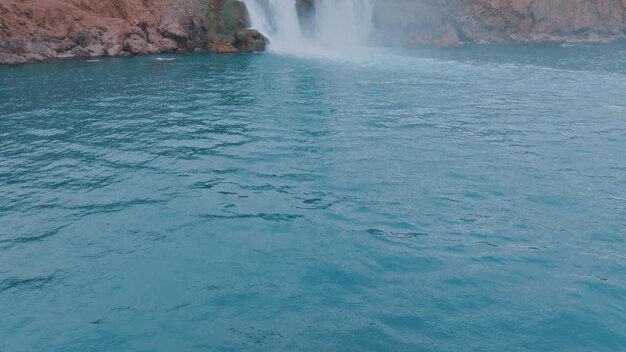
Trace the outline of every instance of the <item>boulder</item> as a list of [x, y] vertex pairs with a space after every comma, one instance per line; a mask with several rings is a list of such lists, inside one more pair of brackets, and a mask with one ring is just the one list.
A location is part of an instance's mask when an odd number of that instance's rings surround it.
[[27, 63], [29, 61], [24, 57], [19, 55], [8, 53], [6, 53], [0, 52], [0, 65], [15, 65]]
[[149, 44], [144, 38], [137, 34], [133, 34], [124, 41], [124, 49], [132, 54], [144, 54], [149, 52]]
[[221, 40], [214, 40], [216, 41], [212, 41], [209, 45], [209, 51], [216, 53], [238, 53], [240, 50], [236, 48], [233, 44], [227, 41]]
[[107, 55], [112, 57], [117, 56], [121, 56], [124, 51], [123, 47], [120, 45], [115, 45], [106, 50]]
[[76, 57], [87, 57], [91, 56], [91, 55], [90, 51], [86, 48], [82, 46], [77, 46], [68, 52], [75, 56]]
[[180, 42], [188, 39], [189, 35], [180, 23], [177, 15], [171, 12], [167, 12], [162, 16], [160, 25], [158, 29], [161, 33], [163, 37], [169, 38]]
[[[56, 51], [52, 48], [50, 43], [40, 42], [36, 43], [33, 43], [31, 47], [31, 53], [44, 58], [52, 58], [56, 56]], [[42, 60], [38, 60], [36, 61], [40, 61]]]
[[92, 57], [97, 57], [104, 56], [105, 52], [105, 47], [101, 44], [91, 44], [84, 48], [89, 51], [89, 56]]
[[243, 52], [264, 51], [266, 48], [268, 41], [261, 33], [256, 30], [252, 29], [245, 30], [239, 31], [235, 34], [234, 47]]

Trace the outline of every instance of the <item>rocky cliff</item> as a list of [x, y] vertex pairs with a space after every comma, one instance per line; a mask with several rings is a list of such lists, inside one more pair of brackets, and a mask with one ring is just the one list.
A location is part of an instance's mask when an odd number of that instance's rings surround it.
[[376, 16], [375, 20], [380, 31], [376, 35], [377, 39], [384, 42], [401, 42], [408, 44], [449, 45], [468, 43], [511, 42], [605, 42], [626, 39], [626, 0], [383, 0], [379, 0], [376, 5]]
[[[0, 64], [14, 64], [60, 58], [127, 55], [166, 52], [212, 51], [217, 52], [231, 52], [263, 50], [267, 41], [256, 31], [246, 29], [246, 11], [242, 2], [235, 0], [0, 0]], [[454, 45], [466, 43], [507, 42], [604, 42], [626, 38], [626, 0], [376, 0], [374, 18], [376, 30], [372, 39], [382, 44], [399, 43], [413, 45]], [[297, 0], [299, 12], [305, 14], [313, 8], [314, 0]]]
[[167, 52], [211, 51], [220, 52], [231, 52], [264, 50], [265, 39], [256, 32], [247, 30], [245, 7], [242, 2], [233, 0], [0, 0], [0, 64], [14, 64], [59, 58], [113, 56]]

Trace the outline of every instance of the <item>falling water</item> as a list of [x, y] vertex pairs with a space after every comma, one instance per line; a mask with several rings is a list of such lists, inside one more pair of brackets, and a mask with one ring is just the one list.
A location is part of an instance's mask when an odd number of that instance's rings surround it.
[[312, 36], [304, 36], [296, 7], [295, 0], [243, 0], [247, 7], [252, 27], [257, 29], [271, 40], [270, 49], [276, 51], [297, 53], [323, 50], [327, 52], [349, 49], [364, 45], [373, 28], [372, 22], [373, 14], [373, 0], [314, 0], [315, 5], [314, 24]]
[[263, 34], [270, 39], [272, 48], [278, 51], [285, 51], [296, 50], [302, 43], [302, 35], [294, 0], [244, 0], [250, 17], [251, 26], [257, 29]]
[[372, 23], [373, 15], [373, 1], [369, 0], [317, 0], [316, 5], [316, 39], [322, 45], [336, 48], [360, 46], [364, 45], [368, 35], [372, 32], [373, 27]]

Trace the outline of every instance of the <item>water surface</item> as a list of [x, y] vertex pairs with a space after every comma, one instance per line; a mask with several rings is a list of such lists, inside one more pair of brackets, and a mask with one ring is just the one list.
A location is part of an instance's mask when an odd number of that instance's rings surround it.
[[372, 51], [367, 56], [307, 58], [272, 53], [228, 56], [202, 55], [108, 59], [97, 62], [70, 61], [0, 69], [0, 351], [278, 351], [621, 351], [626, 342], [626, 45], [583, 47], [469, 47], [460, 49]]

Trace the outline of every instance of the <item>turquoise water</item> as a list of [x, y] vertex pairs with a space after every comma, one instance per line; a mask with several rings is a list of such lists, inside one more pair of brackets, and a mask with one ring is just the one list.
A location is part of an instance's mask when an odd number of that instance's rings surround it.
[[626, 337], [626, 45], [582, 47], [469, 47], [460, 49], [375, 51], [363, 56], [306, 58], [268, 53], [230, 56], [192, 55], [60, 62], [0, 69], [0, 351], [546, 351], [624, 351]]

